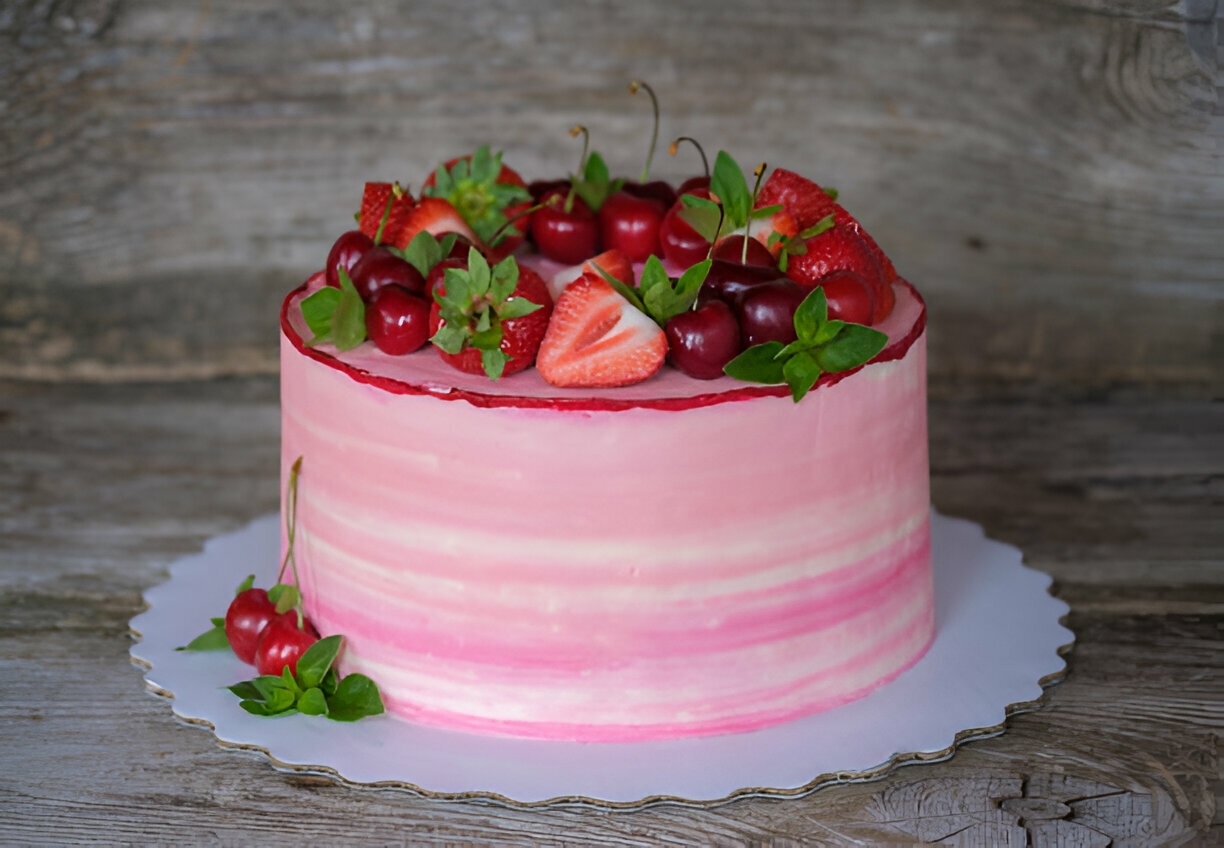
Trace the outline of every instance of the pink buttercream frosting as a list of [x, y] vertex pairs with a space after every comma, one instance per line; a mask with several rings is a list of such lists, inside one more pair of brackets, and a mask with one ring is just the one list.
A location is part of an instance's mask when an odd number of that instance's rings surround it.
[[463, 730], [551, 739], [627, 741], [746, 731], [845, 704], [891, 679], [922, 657], [933, 636], [925, 386], [925, 310], [911, 286], [897, 283], [897, 308], [881, 327], [891, 339], [880, 359], [841, 379], [828, 380], [795, 405], [782, 388], [750, 386], [733, 380], [695, 381], [669, 369], [638, 386], [600, 391], [555, 389], [530, 370], [496, 383], [454, 371], [429, 350], [391, 358], [366, 345], [342, 354], [325, 345], [307, 349], [297, 303], [317, 278], [287, 298], [282, 320], [283, 466], [303, 457], [298, 497], [296, 554], [308, 613], [321, 632], [346, 635], [343, 672], [365, 672], [378, 682], [391, 712], [411, 720]]

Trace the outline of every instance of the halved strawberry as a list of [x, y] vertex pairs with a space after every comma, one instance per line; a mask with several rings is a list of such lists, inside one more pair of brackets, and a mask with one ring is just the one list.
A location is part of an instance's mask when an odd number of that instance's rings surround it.
[[392, 245], [400, 249], [406, 248], [414, 236], [423, 231], [437, 237], [446, 233], [457, 233], [476, 245], [482, 245], [474, 232], [451, 204], [447, 200], [426, 197], [421, 199], [417, 205], [412, 208], [396, 241]]
[[555, 302], [559, 297], [566, 286], [588, 273], [594, 273], [598, 276], [597, 266], [614, 278], [630, 287], [635, 286], [633, 265], [621, 251], [613, 249], [604, 252], [582, 263], [563, 269], [552, 276], [548, 282], [549, 291]]
[[656, 374], [665, 360], [668, 348], [664, 332], [654, 321], [632, 305], [596, 273], [587, 273], [566, 288], [557, 303], [536, 360], [536, 367], [545, 381], [558, 387], [616, 387], [640, 382]]
[[[364, 187], [361, 209], [358, 218], [360, 231], [374, 240], [382, 227], [381, 237], [377, 239], [379, 243], [401, 247], [402, 234], [406, 221], [414, 206], [414, 199], [397, 183], [367, 182]], [[385, 226], [383, 222], [384, 214], [387, 216]]]
[[781, 205], [794, 221], [799, 231], [813, 226], [823, 218], [835, 212], [837, 205], [834, 199], [816, 183], [796, 173], [782, 169], [774, 169], [766, 180], [757, 196], [755, 208], [762, 208], [774, 205]]
[[497, 256], [507, 255], [522, 242], [529, 228], [530, 216], [510, 222], [531, 207], [531, 196], [519, 174], [501, 163], [501, 153], [494, 155], [486, 144], [470, 155], [453, 159], [441, 166], [425, 180], [421, 196], [448, 200], [483, 243], [492, 248]]
[[532, 269], [518, 265], [513, 257], [508, 257], [491, 268], [477, 249], [471, 248], [466, 268], [446, 268], [442, 282], [435, 290], [429, 325], [431, 340], [447, 363], [464, 372], [485, 375], [495, 379], [524, 370], [533, 363], [549, 324], [552, 302], [542, 278]]

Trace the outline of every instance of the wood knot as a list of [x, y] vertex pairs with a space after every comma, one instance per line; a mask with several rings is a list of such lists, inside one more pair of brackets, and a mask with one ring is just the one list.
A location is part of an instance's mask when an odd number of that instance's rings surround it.
[[1067, 817], [1071, 812], [1071, 808], [1065, 804], [1052, 799], [1032, 798], [1013, 798], [1004, 800], [1000, 805], [1002, 809], [1023, 821], [1057, 820]]

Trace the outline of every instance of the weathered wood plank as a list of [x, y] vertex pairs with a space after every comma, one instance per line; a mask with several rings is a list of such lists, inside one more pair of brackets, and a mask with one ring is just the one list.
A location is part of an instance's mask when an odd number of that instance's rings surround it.
[[[748, 160], [795, 167], [834, 185], [930, 299], [934, 373], [1019, 378], [1043, 376], [1089, 383], [1174, 380], [1218, 387], [1221, 348], [1224, 184], [1209, 3], [969, 3], [824, 4], [818, 15], [799, 0], [779, 0], [754, 7], [688, 1], [665, 4], [416, 4], [410, 15], [394, 4], [170, 3], [98, 1], [12, 5], [0, 17], [0, 72], [10, 81], [0, 138], [0, 344], [15, 354], [0, 360], [0, 375], [53, 379], [150, 379], [275, 372], [273, 307], [286, 288], [316, 267], [355, 204], [363, 179], [399, 177], [415, 186], [438, 159], [494, 139], [528, 177], [557, 173], [577, 156], [567, 127], [585, 121], [617, 170], [636, 172], [645, 149], [649, 110], [623, 90], [633, 75], [651, 79], [664, 99], [664, 137], [686, 132]], [[688, 159], [659, 162], [658, 172], [678, 177], [696, 166]], [[595, 32], [600, 50], [581, 50]]]

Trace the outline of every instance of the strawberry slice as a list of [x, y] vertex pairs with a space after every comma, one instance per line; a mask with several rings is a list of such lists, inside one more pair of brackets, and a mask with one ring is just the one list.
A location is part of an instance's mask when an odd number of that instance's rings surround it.
[[587, 273], [566, 288], [557, 302], [536, 360], [536, 367], [545, 381], [557, 387], [618, 387], [640, 382], [656, 374], [665, 360], [668, 349], [664, 332], [653, 320], [634, 307], [597, 273]]
[[437, 237], [446, 233], [456, 233], [465, 238], [474, 245], [483, 245], [475, 233], [450, 202], [443, 199], [424, 197], [412, 208], [397, 239], [392, 245], [400, 249], [406, 248], [414, 236], [423, 231]]
[[611, 249], [580, 264], [563, 269], [552, 276], [548, 282], [550, 293], [554, 300], [558, 299], [566, 286], [588, 273], [598, 274], [597, 267], [603, 270], [615, 279], [630, 287], [635, 286], [633, 265], [620, 250]]
[[[378, 243], [389, 244], [400, 247], [399, 242], [408, 217], [414, 206], [413, 198], [397, 183], [367, 182], [364, 187], [361, 209], [358, 218], [360, 231], [374, 240], [382, 226], [382, 233]], [[385, 214], [387, 216], [386, 225], [382, 222]]]

